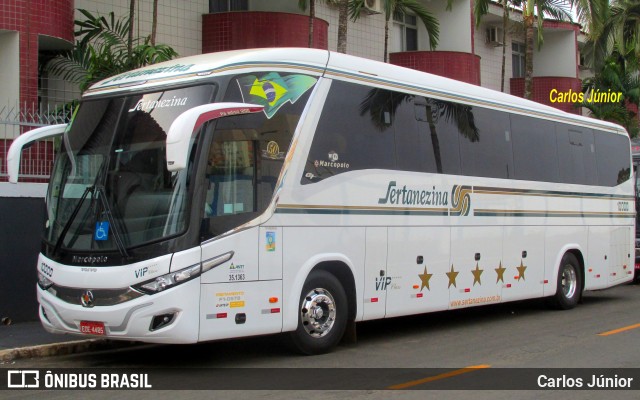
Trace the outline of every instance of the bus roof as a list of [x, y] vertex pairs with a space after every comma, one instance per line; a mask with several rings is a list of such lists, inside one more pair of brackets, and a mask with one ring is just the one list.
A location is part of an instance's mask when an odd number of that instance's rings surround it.
[[500, 109], [515, 113], [582, 125], [593, 128], [611, 131], [626, 135], [626, 131], [621, 126], [608, 122], [564, 112], [552, 107], [497, 91], [439, 76], [394, 65], [324, 50], [301, 48], [265, 48], [211, 53], [187, 57], [156, 64], [114, 76], [98, 82], [85, 92], [85, 96], [151, 88], [171, 84], [187, 83], [205, 79], [218, 75], [224, 75], [255, 71], [289, 70], [314, 75], [354, 81], [438, 98]]

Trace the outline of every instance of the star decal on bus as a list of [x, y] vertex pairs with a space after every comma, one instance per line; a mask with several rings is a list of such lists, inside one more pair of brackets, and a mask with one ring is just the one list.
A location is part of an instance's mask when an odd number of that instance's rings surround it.
[[446, 273], [449, 279], [448, 287], [449, 289], [452, 284], [454, 287], [458, 287], [456, 285], [456, 278], [459, 273], [460, 272], [454, 271], [454, 267], [452, 263], [451, 267], [451, 271]]
[[473, 270], [471, 271], [474, 277], [473, 285], [475, 286], [476, 282], [477, 283], [481, 285], [481, 274], [482, 274], [484, 270], [480, 269], [479, 268], [478, 264], [476, 264], [475, 270]]
[[497, 284], [500, 280], [501, 281], [504, 283], [504, 273], [506, 270], [507, 269], [503, 267], [501, 262], [500, 260], [499, 267], [495, 269], [495, 270], [497, 274], [497, 278], [496, 282]]
[[518, 277], [518, 281], [520, 281], [520, 279], [525, 280], [525, 271], [527, 267], [527, 266], [524, 265], [522, 259], [521, 262], [520, 266], [516, 267], [519, 273]]
[[420, 280], [421, 278], [421, 285], [420, 292], [426, 287], [429, 291], [430, 289], [429, 284], [429, 280], [430, 280], [433, 274], [429, 274], [427, 270], [427, 267], [425, 266], [423, 274], [419, 274]]

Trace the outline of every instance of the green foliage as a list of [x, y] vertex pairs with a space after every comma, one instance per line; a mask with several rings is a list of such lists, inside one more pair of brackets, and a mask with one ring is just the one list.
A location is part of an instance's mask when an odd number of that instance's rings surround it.
[[49, 72], [60, 76], [65, 80], [78, 84], [82, 92], [94, 83], [111, 76], [133, 69], [175, 58], [178, 54], [172, 47], [163, 44], [151, 45], [151, 37], [134, 38], [131, 52], [128, 48], [128, 33], [131, 21], [129, 17], [116, 20], [113, 11], [106, 16], [94, 15], [87, 11], [80, 8], [79, 12], [87, 19], [74, 21], [76, 28], [74, 33], [77, 39], [73, 49], [62, 53], [54, 58], [46, 67]]
[[[628, 104], [633, 104], [637, 106], [640, 102], [640, 93], [639, 80], [637, 74], [631, 73], [625, 68], [620, 55], [613, 55], [605, 61], [602, 69], [596, 73], [594, 77], [583, 80], [583, 90], [586, 100], [576, 106], [588, 108], [592, 117], [617, 123], [625, 127], [632, 138], [638, 135], [638, 118], [635, 112], [630, 111], [627, 107]], [[622, 93], [622, 98], [620, 102], [614, 102], [592, 103], [586, 101], [589, 92], [596, 91], [607, 92], [610, 91], [616, 93]]]

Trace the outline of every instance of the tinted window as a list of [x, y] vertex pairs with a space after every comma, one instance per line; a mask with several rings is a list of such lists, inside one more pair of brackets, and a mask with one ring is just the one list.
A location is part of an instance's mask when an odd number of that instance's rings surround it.
[[420, 97], [415, 99], [415, 117], [418, 122], [420, 137], [420, 143], [422, 147], [427, 171], [449, 174], [460, 174], [460, 162], [459, 136], [465, 134], [474, 134], [469, 132], [473, 123], [473, 115], [469, 106], [431, 98]]
[[555, 123], [550, 121], [519, 115], [511, 115], [511, 126], [513, 145], [513, 159], [516, 179], [552, 182], [558, 182], [558, 167]]
[[587, 128], [580, 127], [557, 123], [556, 127], [560, 181], [564, 183], [581, 184], [598, 184], [598, 173], [596, 167], [595, 148], [592, 130]]
[[427, 145], [424, 141], [427, 138], [419, 134], [418, 122], [415, 117], [414, 104], [414, 96], [397, 93], [394, 97], [394, 111], [392, 116], [392, 120], [395, 137], [397, 168], [400, 170], [420, 172], [436, 172], [429, 165], [432, 160], [432, 156]]
[[396, 169], [394, 133], [392, 122], [394, 115], [394, 103], [402, 100], [402, 95], [387, 90], [379, 89], [338, 81], [334, 81], [328, 94], [312, 144], [301, 183], [303, 184], [312, 183], [345, 172], [366, 169]]
[[597, 161], [598, 179], [598, 183], [603, 186], [616, 186], [628, 180], [630, 176], [630, 166], [629, 141], [628, 137], [598, 131], [594, 131], [594, 135]]
[[462, 171], [462, 175], [499, 178], [514, 178], [510, 132], [510, 126], [509, 115], [504, 112], [478, 107], [472, 107], [473, 119], [467, 118], [469, 123], [465, 130], [460, 132], [461, 143], [460, 147]]

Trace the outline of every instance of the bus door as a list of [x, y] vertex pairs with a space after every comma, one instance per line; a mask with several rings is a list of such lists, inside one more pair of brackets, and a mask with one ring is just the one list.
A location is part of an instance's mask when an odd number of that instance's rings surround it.
[[364, 319], [376, 319], [385, 317], [386, 289], [391, 282], [387, 274], [387, 227], [366, 227], [365, 272], [365, 279], [363, 304], [363, 309]]

